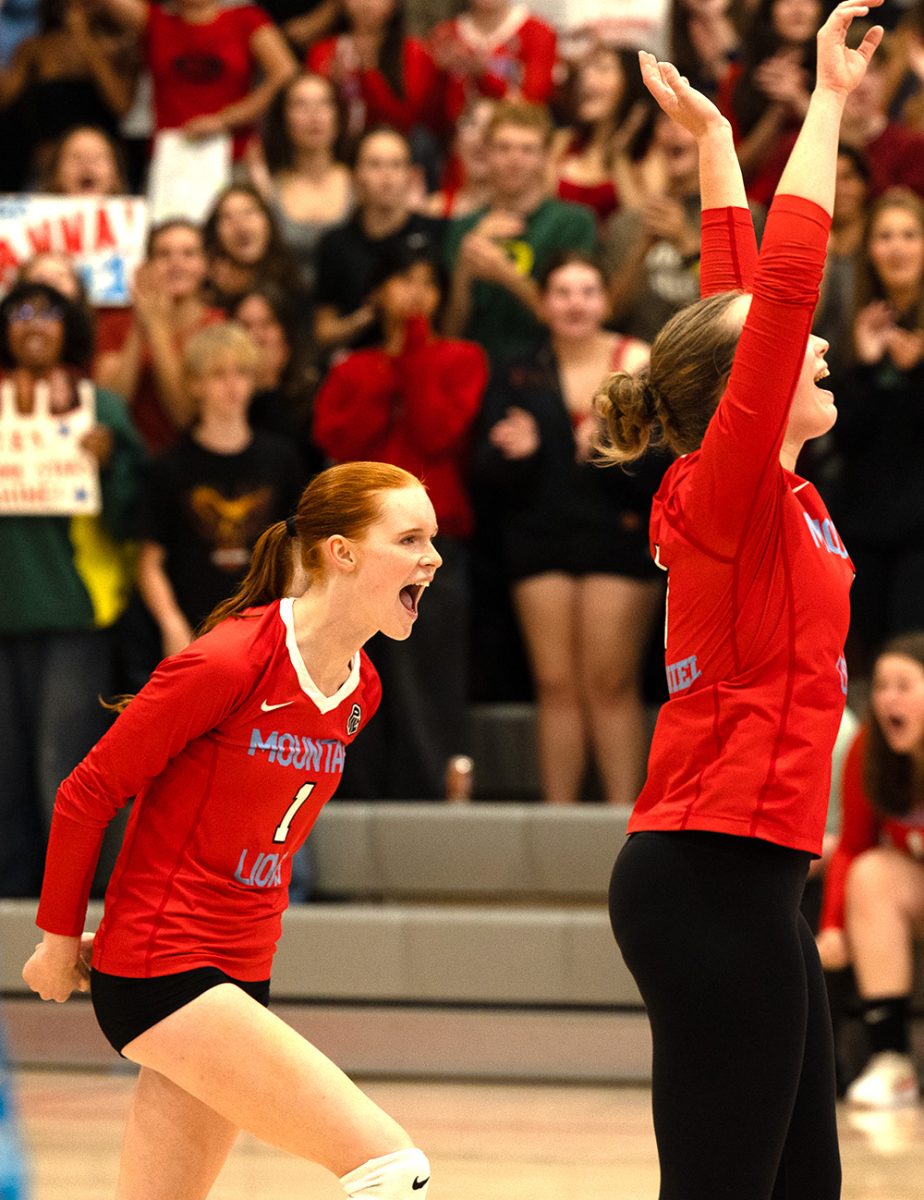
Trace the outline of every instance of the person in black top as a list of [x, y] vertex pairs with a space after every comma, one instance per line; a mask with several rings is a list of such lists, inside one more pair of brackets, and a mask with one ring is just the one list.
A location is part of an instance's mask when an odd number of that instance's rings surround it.
[[647, 533], [651, 502], [668, 459], [652, 456], [632, 472], [598, 470], [590, 447], [599, 427], [591, 402], [601, 379], [614, 370], [633, 372], [648, 364], [648, 345], [602, 328], [608, 305], [605, 278], [597, 261], [578, 250], [557, 255], [541, 279], [541, 303], [550, 334], [537, 349], [497, 368], [483, 404], [483, 436], [476, 454], [476, 478], [482, 488], [482, 509], [497, 513], [503, 561], [531, 665], [538, 706], [539, 759], [544, 798], [550, 803], [572, 803], [579, 799], [588, 753], [592, 749], [609, 803], [631, 804], [641, 783], [646, 741], [638, 675], [661, 590], [660, 574], [651, 559]]
[[439, 259], [445, 222], [409, 210], [414, 173], [410, 144], [401, 133], [386, 127], [366, 133], [359, 142], [354, 169], [354, 185], [359, 207], [349, 221], [328, 231], [320, 242], [315, 302], [314, 338], [320, 352], [329, 354], [338, 348], [374, 345], [381, 340], [375, 309], [370, 297], [371, 283], [382, 258], [401, 249]]
[[191, 432], [150, 466], [141, 506], [138, 587], [144, 603], [159, 628], [164, 656], [176, 653], [192, 640], [193, 631], [217, 604], [231, 594], [247, 571], [254, 542], [269, 525], [284, 518], [294, 509], [305, 480], [305, 471], [293, 448], [281, 438], [251, 429], [247, 416], [258, 364], [258, 353], [248, 334], [239, 325], [227, 323], [208, 327], [189, 340], [184, 357], [184, 371], [199, 408], [199, 419]]

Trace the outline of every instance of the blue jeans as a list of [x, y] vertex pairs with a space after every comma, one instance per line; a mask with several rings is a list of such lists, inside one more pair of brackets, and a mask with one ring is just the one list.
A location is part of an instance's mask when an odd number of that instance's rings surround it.
[[106, 730], [111, 719], [99, 704], [98, 696], [109, 697], [112, 686], [111, 636], [108, 630], [84, 630], [0, 635], [0, 745], [3, 749], [3, 768], [0, 780], [0, 895], [8, 898], [38, 895], [51, 816], [58, 786]]

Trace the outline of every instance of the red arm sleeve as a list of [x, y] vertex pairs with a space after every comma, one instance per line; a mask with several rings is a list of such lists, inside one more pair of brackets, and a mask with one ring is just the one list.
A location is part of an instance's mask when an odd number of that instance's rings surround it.
[[701, 267], [700, 289], [702, 298], [724, 291], [739, 290], [751, 291], [758, 258], [757, 245], [750, 213], [747, 208], [730, 207], [704, 210], [702, 214]]
[[397, 387], [392, 361], [383, 351], [358, 351], [337, 364], [329, 373], [318, 392], [314, 403], [313, 441], [336, 461], [352, 461], [373, 458], [387, 434], [394, 417], [394, 403]]
[[804, 359], [825, 259], [830, 217], [822, 207], [797, 196], [777, 196], [770, 213], [754, 282], [752, 303], [736, 350], [728, 385], [708, 426], [683, 505], [684, 532], [704, 550], [722, 558], [735, 556], [742, 536], [753, 525], [761, 500], [778, 494], [780, 475], [779, 457], [792, 399]]
[[331, 74], [333, 61], [336, 49], [336, 38], [326, 38], [312, 45], [307, 52], [305, 63], [308, 70], [328, 78]]
[[402, 64], [404, 84], [404, 97], [397, 95], [380, 70], [368, 70], [360, 72], [360, 79], [367, 110], [367, 125], [390, 124], [405, 132], [419, 122], [432, 124], [439, 119], [435, 106], [438, 101], [438, 79], [435, 65], [426, 48], [415, 39], [406, 39], [402, 53]]
[[82, 933], [90, 887], [104, 832], [117, 811], [142, 790], [192, 741], [219, 724], [247, 693], [252, 668], [245, 661], [202, 639], [163, 663], [102, 739], [63, 782], [56, 797], [37, 923], [45, 931], [74, 937]]
[[523, 27], [520, 32], [524, 72], [521, 90], [525, 100], [534, 103], [546, 103], [552, 94], [553, 86], [553, 75], [557, 53], [557, 35], [553, 28], [532, 17]]
[[408, 436], [423, 456], [430, 457], [454, 449], [473, 424], [478, 414], [487, 380], [487, 362], [483, 350], [473, 343], [451, 340], [421, 342], [421, 332], [426, 335], [426, 322], [413, 320], [409, 325], [405, 349], [398, 361], [397, 376], [401, 381], [403, 401], [403, 423]]
[[844, 927], [845, 893], [846, 878], [851, 864], [860, 853], [877, 845], [879, 840], [879, 820], [863, 785], [863, 759], [868, 733], [862, 728], [850, 749], [845, 763], [842, 787], [842, 816], [840, 838], [826, 873], [820, 921], [820, 929]]

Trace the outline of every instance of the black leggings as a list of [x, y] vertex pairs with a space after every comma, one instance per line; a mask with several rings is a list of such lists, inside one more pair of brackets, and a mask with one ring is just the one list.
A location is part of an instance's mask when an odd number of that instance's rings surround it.
[[653, 1113], [661, 1171], [660, 1200], [837, 1200], [841, 1178], [836, 1126], [834, 1053], [824, 980], [813, 938], [799, 908], [810, 855], [754, 839], [687, 831], [638, 833], [630, 837], [617, 860], [610, 885], [610, 916], [616, 939], [646, 1004], [653, 1037]]

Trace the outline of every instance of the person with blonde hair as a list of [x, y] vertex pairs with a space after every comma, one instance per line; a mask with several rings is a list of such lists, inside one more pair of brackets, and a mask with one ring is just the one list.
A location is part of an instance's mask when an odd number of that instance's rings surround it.
[[703, 214], [702, 299], [674, 316], [654, 340], [647, 373], [612, 376], [600, 400], [614, 462], [631, 462], [658, 439], [679, 457], [668, 469], [653, 505], [649, 532], [654, 558], [668, 575], [665, 659], [669, 699], [659, 712], [645, 780], [610, 882], [610, 913], [616, 939], [647, 1007], [653, 1038], [653, 1112], [661, 1169], [661, 1200], [769, 1199], [837, 1200], [841, 1179], [835, 1110], [834, 1052], [823, 974], [811, 932], [798, 907], [810, 862], [821, 853], [834, 747], [848, 689], [843, 647], [848, 625], [852, 564], [816, 490], [794, 472], [803, 443], [828, 431], [837, 417], [833, 395], [823, 388], [827, 343], [811, 334], [833, 210], [838, 136], [845, 99], [862, 78], [883, 31], [874, 25], [855, 50], [846, 46], [848, 28], [871, 7], [847, 0], [836, 7], [818, 33], [817, 77], [808, 110], [770, 210], [759, 258], [729, 122], [670, 65], [641, 54], [645, 82], [662, 108], [698, 138]]
[[[286, 904], [291, 860], [338, 784], [349, 747], [377, 709], [382, 689], [362, 645], [377, 632], [404, 641], [413, 630], [423, 593], [440, 565], [433, 508], [419, 479], [389, 464], [356, 462], [324, 470], [305, 488], [291, 516], [268, 527], [255, 547], [251, 568], [236, 593], [212, 613], [200, 638], [161, 665], [143, 690], [128, 701], [114, 726], [59, 788], [38, 919], [44, 937], [22, 972], [28, 985], [45, 999], [64, 1002], [74, 990], [90, 991], [99, 1024], [118, 1053], [141, 1067], [128, 1119], [118, 1187], [119, 1200], [198, 1200], [207, 1196], [240, 1129], [331, 1170], [351, 1200], [426, 1200], [430, 1164], [406, 1132], [325, 1056], [267, 1008], [272, 961]], [[137, 797], [96, 936], [83, 933], [89, 881], [104, 827], [133, 794]]]
[[283, 438], [251, 429], [247, 411], [255, 389], [259, 358], [257, 347], [241, 324], [228, 322], [207, 327], [191, 337], [184, 351], [182, 370], [190, 405], [196, 414], [191, 431], [175, 446], [150, 464], [142, 497], [138, 531], [141, 539], [137, 589], [157, 627], [162, 654], [175, 654], [192, 640], [195, 628], [231, 592], [248, 570], [252, 550], [263, 529], [291, 512], [304, 482], [304, 471], [293, 447]]

